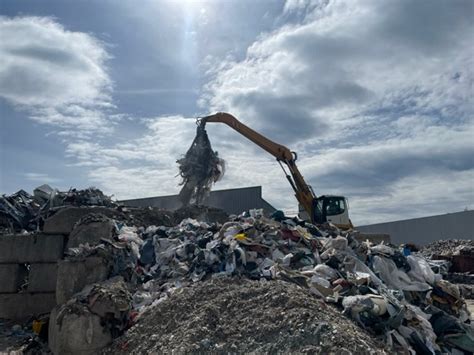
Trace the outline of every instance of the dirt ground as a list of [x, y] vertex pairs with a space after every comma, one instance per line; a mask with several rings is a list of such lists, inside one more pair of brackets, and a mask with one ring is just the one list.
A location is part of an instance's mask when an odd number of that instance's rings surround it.
[[373, 337], [341, 314], [339, 310], [319, 300], [303, 289], [293, 284], [281, 281], [252, 281], [233, 278], [212, 280], [179, 290], [166, 300], [144, 314], [136, 324], [104, 351], [105, 354], [131, 354], [184, 352], [243, 353], [251, 352], [260, 353], [286, 353], [290, 352], [328, 354], [344, 354], [346, 349], [358, 354], [373, 354], [384, 353], [382, 345], [375, 342]]

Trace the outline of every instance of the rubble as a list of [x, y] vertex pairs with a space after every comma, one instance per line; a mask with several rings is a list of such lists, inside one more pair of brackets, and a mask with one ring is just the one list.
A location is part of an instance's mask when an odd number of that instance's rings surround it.
[[[291, 219], [284, 219], [280, 222], [268, 219], [256, 211], [248, 214], [233, 218], [223, 224], [210, 224], [192, 219], [185, 219], [178, 226], [169, 228], [150, 227], [141, 235], [145, 241], [139, 253], [148, 256], [142, 260], [143, 273], [149, 278], [137, 291], [134, 298], [135, 309], [139, 312], [137, 328], [142, 341], [160, 330], [148, 325], [150, 315], [163, 310], [161, 304], [175, 303], [181, 288], [196, 289], [201, 281], [211, 286], [214, 282], [233, 284], [236, 277], [269, 282], [270, 287], [286, 284], [287, 288], [299, 287], [307, 293], [339, 307], [344, 314], [385, 344], [389, 351], [402, 351], [431, 352], [448, 351], [454, 347], [463, 350], [471, 346], [472, 328], [469, 314], [458, 287], [442, 279], [441, 275], [433, 272], [428, 261], [418, 254], [404, 256], [402, 248], [381, 244], [360, 243], [348, 233], [343, 233], [331, 225], [318, 227]], [[201, 335], [207, 340], [203, 343], [195, 343], [198, 337], [171, 344], [169, 339], [186, 336], [171, 332], [167, 335], [157, 334], [141, 348], [131, 332], [130, 339], [126, 335], [120, 344], [134, 344], [127, 350], [148, 351], [186, 351], [221, 350], [218, 344], [225, 343], [223, 351], [272, 351], [271, 344], [255, 344], [248, 348], [240, 344], [235, 348], [225, 348], [231, 345], [230, 341], [212, 339], [208, 333]], [[440, 317], [455, 322], [456, 337], [463, 340], [457, 343], [445, 341], [446, 333], [435, 327], [434, 321]], [[219, 301], [211, 294], [194, 302], [209, 302], [211, 307]], [[242, 321], [240, 332], [251, 332], [248, 322]], [[266, 306], [253, 303], [259, 309]], [[244, 301], [252, 303], [251, 296]], [[268, 323], [263, 322], [260, 327], [264, 328]]]
[[41, 208], [40, 204], [36, 201], [35, 201], [33, 197], [23, 190], [21, 190], [9, 196], [4, 195], [0, 197], [0, 220], [2, 229], [6, 231], [11, 230], [19, 230], [24, 229], [33, 230], [39, 226], [39, 221], [38, 214]]
[[42, 229], [44, 220], [58, 210], [67, 206], [99, 206], [113, 208], [118, 206], [110, 197], [105, 195], [98, 189], [91, 187], [83, 190], [71, 189], [65, 193], [52, 188], [48, 185], [42, 185], [34, 190], [34, 195], [31, 195], [23, 190], [21, 190], [9, 196], [4, 195], [0, 197], [0, 230], [4, 234], [25, 231], [38, 231]]
[[12, 195], [0, 197], [0, 235], [19, 233], [27, 234], [42, 231], [49, 234], [70, 234], [77, 224], [86, 225], [92, 223], [92, 219], [109, 218], [131, 226], [146, 227], [156, 225], [171, 227], [180, 223], [182, 219], [189, 217], [196, 218], [212, 223], [217, 222], [224, 223], [229, 216], [222, 210], [207, 206], [193, 204], [184, 206], [174, 211], [166, 210], [154, 207], [131, 207], [119, 205], [99, 190], [94, 188], [90, 188], [83, 190], [72, 189], [67, 192], [61, 192], [46, 185], [42, 185], [34, 190], [36, 194], [33, 196], [22, 190]]
[[474, 298], [474, 240], [459, 240], [453, 239], [451, 240], [439, 240], [428, 245], [420, 250], [420, 254], [427, 258], [432, 266], [437, 266], [439, 272], [443, 274], [444, 279], [459, 285], [463, 297], [468, 298]]
[[425, 246], [420, 250], [421, 254], [427, 258], [431, 258], [434, 256], [449, 256], [467, 254], [474, 254], [474, 240], [458, 239], [451, 239], [447, 240], [439, 240], [431, 243]]
[[[356, 231], [342, 231], [331, 224], [315, 225], [279, 214], [270, 219], [260, 210], [251, 210], [236, 216], [228, 216], [222, 211], [199, 205], [188, 205], [174, 212], [151, 209], [133, 209], [120, 206], [58, 206], [45, 225], [59, 226], [68, 242], [64, 259], [58, 262], [56, 293], [57, 306], [51, 314], [49, 346], [54, 353], [98, 352], [112, 342], [105, 352], [249, 352], [384, 353], [433, 353], [468, 352], [474, 349], [473, 322], [464, 298], [472, 294], [469, 284], [472, 273], [449, 272], [456, 256], [472, 257], [471, 241], [441, 242], [418, 253], [417, 248], [358, 240]], [[39, 244], [58, 235], [44, 233], [0, 238], [6, 248], [33, 239]], [[58, 260], [32, 254], [38, 262], [54, 264]], [[4, 261], [10, 263], [22, 263], [32, 260], [25, 258]], [[435, 260], [435, 252], [445, 251], [442, 260]], [[42, 199], [49, 191], [43, 186], [38, 194]], [[464, 285], [459, 286], [448, 280], [462, 280]], [[89, 194], [77, 194], [79, 200]], [[22, 202], [28, 201], [23, 193]], [[15, 283], [8, 290], [17, 288]]]
[[135, 326], [130, 329], [102, 353], [107, 354], [180, 353], [249, 353], [298, 353], [307, 352], [324, 354], [350, 352], [361, 354], [379, 354], [386, 353], [382, 344], [373, 339], [371, 335], [341, 315], [335, 307], [326, 304], [301, 287], [281, 281], [255, 281], [234, 277], [227, 279], [213, 279], [178, 290], [144, 315]]

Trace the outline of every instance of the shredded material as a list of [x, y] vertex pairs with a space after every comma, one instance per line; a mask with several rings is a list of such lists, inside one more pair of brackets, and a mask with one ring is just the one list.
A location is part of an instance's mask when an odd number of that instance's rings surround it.
[[199, 125], [197, 129], [196, 137], [184, 157], [178, 160], [180, 175], [183, 179], [181, 184], [183, 186], [179, 194], [180, 201], [185, 205], [192, 203], [199, 204], [208, 196], [211, 189], [212, 184], [221, 179], [224, 174], [225, 166], [224, 160], [218, 157], [217, 151], [213, 151], [206, 131], [203, 125]]

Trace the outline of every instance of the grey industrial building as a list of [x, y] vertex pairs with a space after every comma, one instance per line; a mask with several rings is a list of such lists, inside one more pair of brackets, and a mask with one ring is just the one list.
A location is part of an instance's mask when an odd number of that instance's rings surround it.
[[440, 239], [463, 239], [474, 240], [474, 211], [463, 211], [461, 212], [451, 213], [440, 215], [381, 223], [356, 227], [357, 230], [367, 233], [384, 233], [390, 235], [392, 243], [397, 244], [408, 243], [408, 242], [422, 245], [427, 244]]
[[[250, 209], [262, 209], [268, 214], [277, 210], [262, 198], [262, 186], [255, 186], [253, 187], [237, 188], [231, 189], [211, 191], [209, 197], [203, 201], [203, 205], [219, 208], [225, 211], [229, 214], [239, 214]], [[161, 208], [169, 210], [176, 210], [182, 206], [177, 195], [169, 195], [167, 196], [160, 196], [127, 200], [119, 201], [126, 205], [136, 207], [148, 207], [148, 206]]]

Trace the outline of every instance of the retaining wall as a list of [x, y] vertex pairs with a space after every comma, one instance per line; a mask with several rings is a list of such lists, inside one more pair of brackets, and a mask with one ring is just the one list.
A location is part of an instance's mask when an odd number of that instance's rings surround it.
[[0, 318], [15, 319], [20, 319], [43, 313], [49, 313], [56, 303], [57, 262], [63, 257], [65, 236], [61, 235], [51, 235], [40, 233], [32, 235], [0, 235]]

